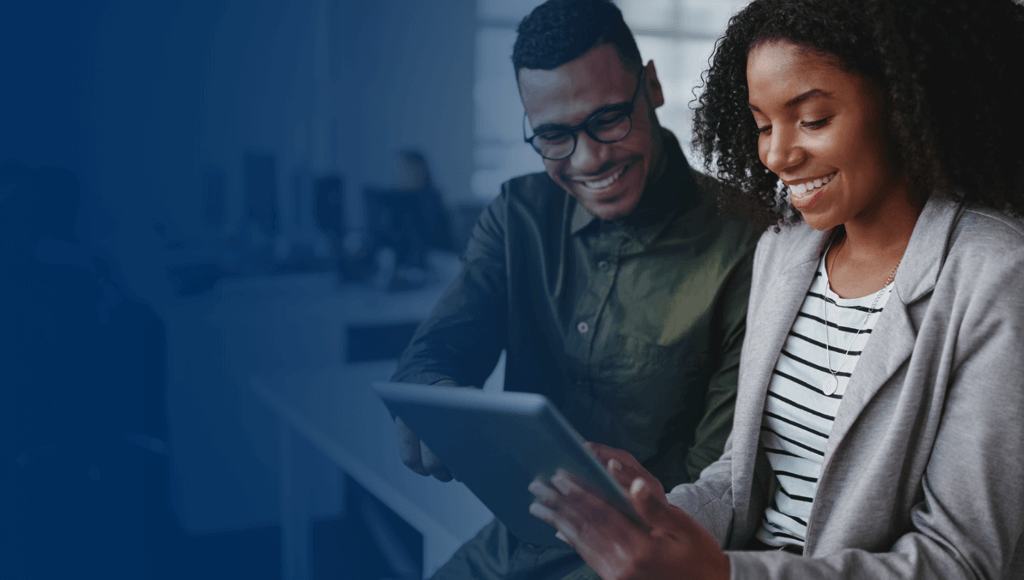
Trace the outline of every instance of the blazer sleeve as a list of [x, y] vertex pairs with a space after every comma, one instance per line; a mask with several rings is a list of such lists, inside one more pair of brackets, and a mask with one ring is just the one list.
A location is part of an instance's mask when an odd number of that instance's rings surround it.
[[693, 483], [676, 486], [667, 495], [668, 502], [685, 511], [711, 533], [717, 539], [720, 546], [726, 547], [731, 530], [733, 514], [733, 497], [731, 468], [732, 440], [731, 434], [726, 442], [724, 452], [720, 459], [703, 470], [699, 479]]
[[507, 292], [506, 241], [508, 184], [500, 195], [486, 208], [476, 223], [462, 259], [461, 270], [426, 320], [419, 327], [401, 357], [392, 380], [406, 382], [480, 387], [494, 368], [505, 344], [507, 333]]

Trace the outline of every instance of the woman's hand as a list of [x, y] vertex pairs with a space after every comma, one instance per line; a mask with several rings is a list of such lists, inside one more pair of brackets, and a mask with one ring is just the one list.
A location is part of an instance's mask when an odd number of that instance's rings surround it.
[[586, 446], [608, 470], [615, 480], [625, 489], [630, 489], [635, 479], [640, 478], [657, 494], [664, 498], [665, 492], [662, 483], [642, 466], [630, 452], [601, 444], [587, 441]]
[[628, 480], [630, 501], [648, 529], [643, 529], [591, 491], [584, 488], [574, 476], [561, 470], [552, 477], [549, 484], [536, 480], [528, 487], [536, 499], [529, 509], [533, 515], [554, 526], [559, 537], [573, 547], [604, 580], [630, 580], [681, 579], [724, 580], [729, 577], [729, 561], [710, 533], [683, 511], [669, 504], [661, 484], [627, 452], [601, 446], [595, 451], [594, 444], [589, 444], [606, 465], [613, 461], [612, 474], [621, 483]]

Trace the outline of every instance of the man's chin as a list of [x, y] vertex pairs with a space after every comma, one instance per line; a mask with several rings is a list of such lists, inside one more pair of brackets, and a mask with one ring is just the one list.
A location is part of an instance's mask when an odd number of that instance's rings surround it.
[[612, 202], [599, 202], [591, 201], [582, 204], [588, 211], [600, 219], [608, 221], [623, 218], [629, 215], [635, 208], [635, 204], [626, 199], [618, 199]]

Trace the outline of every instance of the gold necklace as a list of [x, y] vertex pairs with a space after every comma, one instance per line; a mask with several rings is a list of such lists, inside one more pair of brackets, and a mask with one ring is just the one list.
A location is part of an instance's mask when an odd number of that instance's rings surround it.
[[[825, 253], [826, 269], [825, 291], [823, 295], [823, 306], [825, 325], [825, 341], [827, 366], [830, 376], [825, 379], [822, 386], [823, 393], [827, 396], [832, 396], [838, 388], [838, 373], [842, 371], [849, 359], [849, 352], [875, 309], [884, 291], [891, 286], [901, 261], [901, 258], [886, 280], [885, 285], [877, 292], [860, 326], [854, 334], [844, 354], [843, 364], [836, 370], [832, 370], [830, 358], [830, 348], [828, 342], [828, 306], [829, 274], [827, 266], [827, 255], [832, 244], [831, 240]], [[843, 247], [841, 246], [833, 260], [832, 271]], [[845, 237], [842, 243], [845, 247]]]

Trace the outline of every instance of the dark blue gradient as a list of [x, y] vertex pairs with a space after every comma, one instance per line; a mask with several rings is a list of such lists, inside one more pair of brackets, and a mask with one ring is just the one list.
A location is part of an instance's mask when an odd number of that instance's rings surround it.
[[[0, 398], [0, 578], [279, 578], [295, 565], [282, 556], [283, 481], [281, 457], [302, 458], [303, 512], [310, 521], [313, 576], [380, 579], [420, 574], [422, 540], [368, 489], [345, 476], [314, 440], [283, 436], [280, 416], [252, 392], [252, 377], [275, 380], [312, 369], [353, 365], [388, 367], [448, 280], [480, 204], [468, 191], [473, 164], [473, 50], [477, 24], [475, 0], [355, 2], [346, 0], [209, 0], [58, 2], [6, 2], [0, 10]], [[376, 191], [397, 192], [404, 208], [373, 213]], [[424, 167], [402, 161], [401, 150], [421, 153]]]

